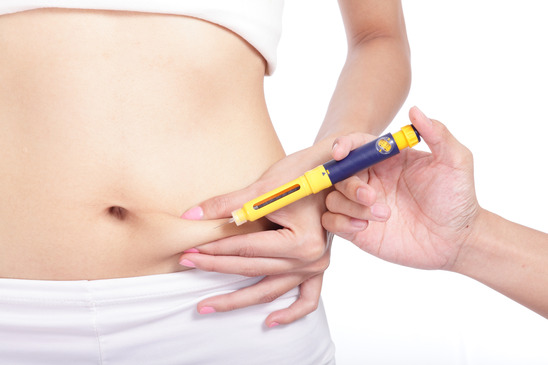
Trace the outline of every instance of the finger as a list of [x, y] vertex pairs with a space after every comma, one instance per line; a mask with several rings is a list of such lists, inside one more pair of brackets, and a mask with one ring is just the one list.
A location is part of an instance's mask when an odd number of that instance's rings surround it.
[[294, 259], [277, 259], [264, 257], [254, 258], [231, 256], [216, 256], [198, 253], [189, 252], [182, 255], [179, 263], [183, 266], [191, 268], [196, 268], [205, 271], [215, 272], [229, 274], [235, 274], [250, 277], [254, 277], [266, 275], [277, 275], [283, 273], [293, 272], [297, 267], [302, 269], [302, 263]]
[[379, 221], [383, 222], [390, 218], [391, 211], [389, 206], [381, 202], [373, 204], [372, 206], [366, 206], [347, 199], [344, 195], [337, 191], [332, 191], [326, 198], [326, 207], [331, 212], [345, 215], [351, 218], [364, 221], [366, 220]]
[[157, 246], [172, 252], [181, 252], [190, 248], [226, 237], [241, 234], [245, 234], [256, 231], [263, 228], [260, 223], [252, 222], [238, 227], [233, 224], [223, 225], [227, 220], [214, 220], [192, 221], [181, 219], [179, 217], [164, 213], [150, 213], [138, 212], [130, 218], [137, 221], [139, 229], [134, 236], [134, 242], [135, 246], [141, 245], [150, 246], [151, 242], [158, 242]]
[[369, 135], [362, 133], [354, 133], [348, 135], [339, 137], [334, 141], [332, 151], [332, 155], [335, 160], [340, 160], [346, 157], [349, 153], [351, 151], [357, 148], [374, 139], [376, 136]]
[[343, 194], [347, 198], [354, 202], [368, 206], [374, 205], [376, 198], [376, 191], [370, 186], [366, 183], [368, 178], [368, 172], [363, 176], [353, 176], [340, 182], [335, 185], [336, 190]]
[[435, 158], [444, 162], [455, 166], [460, 165], [471, 157], [470, 151], [455, 138], [450, 132], [445, 125], [438, 121], [427, 118], [422, 111], [416, 107], [410, 108], [409, 117], [413, 124], [429, 147]]
[[348, 199], [343, 194], [338, 191], [332, 191], [326, 198], [326, 206], [329, 211], [333, 213], [343, 214], [353, 218], [363, 220], [368, 220], [373, 216], [371, 216], [369, 208], [363, 205], [357, 203]]
[[294, 236], [292, 232], [285, 229], [280, 230], [266, 231], [262, 231], [249, 234], [242, 234], [224, 238], [219, 240], [207, 243], [195, 248], [201, 253], [210, 255], [225, 256], [256, 257], [278, 257], [280, 258], [291, 257], [291, 253], [295, 248]]
[[353, 238], [355, 233], [360, 232], [364, 230], [368, 227], [369, 222], [365, 220], [360, 220], [341, 214], [336, 214], [328, 211], [323, 214], [322, 219], [322, 224], [325, 229], [338, 235], [345, 239], [349, 239]]
[[257, 188], [254, 184], [244, 189], [215, 197], [214, 197], [202, 202], [197, 206], [191, 208], [182, 214], [181, 218], [191, 220], [212, 219], [229, 218], [234, 210], [239, 209], [243, 204], [261, 194], [257, 193]]
[[204, 300], [198, 303], [198, 313], [205, 314], [215, 312], [224, 312], [247, 307], [252, 305], [268, 303], [273, 301], [286, 293], [301, 284], [304, 278], [301, 274], [285, 274], [284, 275], [268, 276], [255, 284], [238, 290], [231, 293], [215, 296]]
[[256, 257], [285, 258], [292, 258], [308, 262], [317, 260], [325, 254], [326, 248], [325, 233], [318, 221], [317, 229], [308, 229], [303, 233], [298, 233], [289, 229], [282, 229], [245, 234], [228, 237], [223, 239], [196, 247], [199, 252], [210, 255], [223, 256], [237, 256], [249, 258]]
[[268, 316], [265, 322], [267, 326], [271, 328], [281, 324], [289, 324], [315, 311], [318, 307], [320, 298], [323, 279], [323, 274], [319, 274], [303, 282], [300, 287], [300, 296], [290, 307], [274, 312]]

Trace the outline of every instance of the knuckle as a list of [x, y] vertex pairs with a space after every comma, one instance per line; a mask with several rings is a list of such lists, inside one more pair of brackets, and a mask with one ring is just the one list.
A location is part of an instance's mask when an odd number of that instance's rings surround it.
[[312, 242], [314, 243], [312, 252], [310, 253], [312, 254], [318, 259], [324, 256], [326, 252], [327, 248], [327, 235], [325, 230], [321, 229], [316, 231], [316, 233]]
[[472, 164], [473, 162], [473, 155], [471, 151], [465, 146], [461, 144], [461, 148], [458, 153], [458, 154], [455, 155], [454, 159], [455, 163], [459, 165], [463, 165]]
[[322, 239], [320, 239], [315, 235], [306, 241], [302, 248], [298, 253], [298, 258], [302, 261], [315, 261], [321, 258], [325, 253], [325, 244]]
[[239, 306], [235, 303], [227, 303], [223, 309], [223, 311], [232, 311], [242, 308]]
[[466, 161], [473, 163], [474, 158], [473, 154], [471, 150], [465, 146], [463, 146], [463, 154]]
[[277, 299], [280, 295], [278, 292], [274, 291], [271, 291], [264, 293], [260, 296], [259, 301], [259, 302], [263, 304], [266, 303], [270, 303]]
[[255, 267], [247, 265], [243, 265], [245, 266], [241, 266], [240, 271], [241, 271], [241, 275], [249, 277], [257, 277], [262, 275]]
[[220, 196], [213, 199], [209, 208], [211, 209], [213, 214], [224, 214], [229, 211], [231, 207], [230, 206], [231, 200], [226, 196]]
[[252, 245], [246, 244], [238, 250], [238, 256], [245, 257], [255, 257], [255, 249]]
[[266, 191], [272, 190], [273, 186], [277, 186], [278, 185], [278, 181], [271, 181], [271, 179], [265, 178], [261, 178], [261, 179], [253, 183], [252, 185], [248, 186], [247, 191], [250, 195], [249, 199], [251, 199], [259, 195], [260, 195]]
[[311, 313], [317, 310], [319, 305], [319, 299], [315, 300], [311, 298], [305, 298], [301, 297], [300, 299], [299, 297], [300, 305], [300, 310], [301, 314], [306, 315]]
[[313, 312], [317, 310], [319, 306], [319, 304], [318, 300], [314, 300], [309, 298], [310, 299], [302, 299], [302, 307], [304, 311], [308, 314]]
[[215, 262], [214, 260], [208, 261], [210, 260], [203, 262], [199, 265], [199, 269], [204, 271], [215, 272], [217, 271], [217, 268], [215, 264]]
[[328, 268], [330, 264], [330, 260], [329, 255], [323, 255], [325, 256], [321, 258], [308, 265], [306, 269], [306, 270], [310, 276], [310, 274], [316, 275], [325, 272]]
[[349, 193], [356, 191], [362, 184], [362, 180], [358, 176], [354, 175], [347, 179], [347, 185], [345, 190], [348, 194]]
[[321, 259], [317, 261], [317, 262], [318, 267], [317, 268], [319, 272], [325, 272], [328, 268], [330, 265], [330, 256], [328, 255], [324, 255]]
[[445, 127], [446, 129], [445, 124], [441, 123], [439, 120], [431, 118], [428, 118], [432, 120], [431, 121], [435, 123], [441, 127]]
[[312, 245], [308, 250], [309, 254], [308, 255], [311, 259], [315, 261], [319, 259], [324, 255], [325, 251], [325, 247], [323, 243], [323, 241], [321, 245], [319, 244]]
[[441, 134], [445, 140], [450, 134], [449, 130], [446, 125], [436, 120], [432, 119], [432, 121], [436, 123], [440, 136]]
[[234, 293], [230, 293], [232, 294], [229, 294], [224, 297], [218, 297], [223, 299], [225, 300], [220, 301], [220, 303], [215, 306], [216, 309], [220, 309], [220, 311], [231, 311], [242, 308], [242, 304], [236, 299], [238, 299], [236, 294]]

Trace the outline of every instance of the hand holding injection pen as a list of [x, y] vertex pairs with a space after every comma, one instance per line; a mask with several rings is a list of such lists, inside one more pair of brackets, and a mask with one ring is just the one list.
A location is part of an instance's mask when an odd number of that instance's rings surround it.
[[332, 160], [309, 171], [300, 177], [248, 202], [241, 208], [232, 212], [233, 221], [239, 226], [248, 221], [254, 221], [311, 194], [315, 194], [373, 165], [399, 153], [402, 149], [416, 145], [420, 140], [420, 135], [412, 125], [407, 125], [397, 132], [393, 134], [388, 133], [354, 150], [345, 158], [339, 161]]

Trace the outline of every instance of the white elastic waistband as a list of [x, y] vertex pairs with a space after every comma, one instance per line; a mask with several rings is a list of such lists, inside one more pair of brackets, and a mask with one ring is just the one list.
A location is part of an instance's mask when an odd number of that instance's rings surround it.
[[107, 301], [116, 301], [145, 299], [153, 297], [176, 295], [188, 295], [190, 299], [205, 295], [209, 292], [231, 291], [241, 287], [252, 285], [262, 278], [252, 278], [236, 275], [231, 275], [195, 270], [181, 272], [137, 277], [99, 280], [65, 281], [32, 280], [16, 279], [0, 279], [0, 296], [3, 300], [65, 303], [74, 305], [80, 302], [85, 303], [89, 301], [90, 297], [96, 302]]

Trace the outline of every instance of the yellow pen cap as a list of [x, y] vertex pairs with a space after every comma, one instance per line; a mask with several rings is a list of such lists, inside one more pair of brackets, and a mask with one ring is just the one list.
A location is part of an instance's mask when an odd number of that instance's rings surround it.
[[399, 150], [401, 150], [408, 147], [412, 147], [419, 143], [420, 139], [419, 140], [418, 134], [412, 125], [408, 125], [401, 128], [401, 130], [393, 134], [393, 137], [397, 145]]

